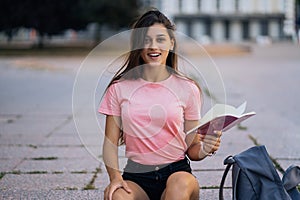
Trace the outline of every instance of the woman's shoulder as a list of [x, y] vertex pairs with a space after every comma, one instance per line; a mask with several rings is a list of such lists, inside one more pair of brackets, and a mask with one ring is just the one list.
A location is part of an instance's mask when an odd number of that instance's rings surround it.
[[190, 86], [195, 87], [193, 86], [199, 87], [199, 84], [194, 80], [193, 79], [183, 75], [175, 74], [174, 73], [174, 77], [176, 81], [180, 84], [183, 84], [185, 86]]
[[[176, 82], [174, 87], [176, 87], [176, 91], [177, 90], [181, 91], [181, 93], [186, 95], [188, 96], [193, 95], [197, 95], [202, 93], [202, 91], [200, 85], [194, 80], [186, 76], [182, 75], [174, 75]], [[188, 94], [190, 95], [187, 95]]]
[[130, 79], [121, 78], [121, 79], [115, 80], [111, 83], [113, 84], [118, 85], [124, 85], [133, 83], [137, 81], [136, 79]]
[[109, 87], [117, 89], [121, 89], [131, 87], [135, 85], [137, 85], [138, 81], [139, 80], [133, 79], [128, 79], [120, 78], [122, 79], [114, 80], [109, 86]]

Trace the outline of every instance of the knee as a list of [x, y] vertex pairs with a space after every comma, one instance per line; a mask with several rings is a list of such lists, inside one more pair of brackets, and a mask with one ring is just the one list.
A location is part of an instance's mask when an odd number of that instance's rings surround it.
[[191, 174], [187, 172], [177, 172], [173, 174], [168, 178], [167, 185], [167, 187], [173, 187], [180, 188], [180, 190], [185, 189], [190, 189], [192, 185], [193, 186], [198, 185], [198, 182], [195, 177]]
[[121, 196], [123, 196], [120, 192], [116, 191], [112, 194], [112, 200], [123, 200], [123, 197]]
[[115, 191], [112, 195], [112, 200], [131, 200], [131, 199], [133, 200], [130, 195], [125, 194], [125, 190], [124, 192], [123, 189], [119, 189]]
[[177, 172], [173, 174], [168, 178], [166, 189], [166, 196], [171, 196], [175, 198], [176, 199], [189, 199], [194, 196], [198, 196], [199, 194], [199, 185], [197, 180], [192, 174], [185, 172]]

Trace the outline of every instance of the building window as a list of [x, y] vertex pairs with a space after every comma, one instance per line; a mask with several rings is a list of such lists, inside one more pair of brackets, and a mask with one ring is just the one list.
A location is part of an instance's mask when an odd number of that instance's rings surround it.
[[201, 0], [198, 0], [197, 3], [197, 7], [199, 12], [201, 12]]
[[207, 21], [206, 19], [204, 23], [205, 29], [205, 35], [210, 36], [212, 36], [211, 31], [211, 29], [212, 25], [211, 20], [207, 19]]
[[268, 21], [266, 20], [262, 20], [260, 23], [261, 31], [261, 35], [264, 36], [268, 36], [269, 32], [268, 27]]
[[225, 36], [226, 40], [229, 40], [230, 36], [230, 22], [227, 20], [225, 20], [224, 23]]
[[220, 0], [216, 0], [216, 9], [218, 13], [220, 10]]
[[235, 0], [235, 12], [239, 12], [239, 0]]
[[180, 13], [181, 13], [183, 9], [182, 8], [183, 4], [183, 0], [178, 0], [178, 8]]
[[242, 24], [242, 30], [243, 32], [242, 33], [243, 39], [247, 40], [251, 38], [250, 37], [249, 30], [250, 32], [249, 27], [249, 21], [243, 21]]

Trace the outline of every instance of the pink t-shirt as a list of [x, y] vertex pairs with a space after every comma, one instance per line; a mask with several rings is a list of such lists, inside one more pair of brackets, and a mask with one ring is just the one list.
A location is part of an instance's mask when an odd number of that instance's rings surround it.
[[167, 79], [160, 82], [148, 82], [143, 79], [131, 80], [124, 80], [116, 82], [109, 87], [100, 105], [99, 112], [108, 115], [121, 116], [122, 126], [126, 148], [126, 156], [136, 162], [149, 165], [164, 164], [173, 162], [184, 158], [187, 147], [185, 140], [184, 125], [184, 120], [196, 120], [200, 119], [200, 109], [201, 107], [200, 92], [197, 86], [191, 81], [185, 78], [172, 75]]

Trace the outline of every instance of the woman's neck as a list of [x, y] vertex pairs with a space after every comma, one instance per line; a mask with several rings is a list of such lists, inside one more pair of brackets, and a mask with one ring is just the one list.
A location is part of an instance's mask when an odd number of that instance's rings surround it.
[[155, 67], [147, 66], [144, 68], [143, 75], [143, 79], [150, 82], [159, 82], [167, 79], [170, 75], [166, 67], [161, 66], [159, 67]]

